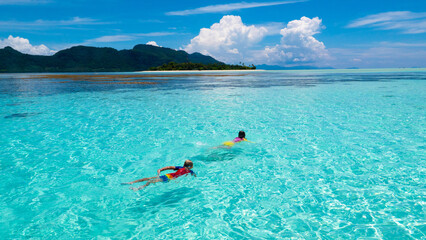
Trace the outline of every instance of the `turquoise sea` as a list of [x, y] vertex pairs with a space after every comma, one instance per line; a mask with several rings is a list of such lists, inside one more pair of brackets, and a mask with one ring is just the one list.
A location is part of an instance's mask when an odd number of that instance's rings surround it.
[[[0, 239], [322, 239], [426, 239], [426, 69], [372, 69], [364, 70], [273, 71], [231, 72], [84, 74], [0, 74]], [[182, 165], [185, 159], [192, 159], [197, 177], [186, 176], [167, 183], [157, 183], [137, 192], [119, 184], [144, 177], [156, 176], [157, 168]], [[256, 143], [243, 142], [230, 149], [213, 149], [223, 142], [234, 139], [240, 130], [245, 130], [247, 139]]]

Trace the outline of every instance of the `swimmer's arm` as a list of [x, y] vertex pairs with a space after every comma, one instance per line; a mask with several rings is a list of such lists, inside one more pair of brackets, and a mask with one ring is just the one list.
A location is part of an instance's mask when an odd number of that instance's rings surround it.
[[256, 143], [251, 141], [250, 141], [244, 138], [244, 142], [245, 141], [252, 143]]
[[169, 167], [164, 167], [160, 169], [157, 170], [157, 175], [159, 176], [162, 171], [169, 170], [175, 170], [176, 169], [175, 166], [167, 166]]

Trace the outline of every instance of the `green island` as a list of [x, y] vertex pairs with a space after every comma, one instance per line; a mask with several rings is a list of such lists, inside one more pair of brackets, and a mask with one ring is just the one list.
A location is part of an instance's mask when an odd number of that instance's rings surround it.
[[157, 67], [152, 67], [148, 70], [153, 71], [168, 71], [201, 70], [254, 70], [257, 68], [253, 65], [249, 66], [241, 65], [230, 65], [222, 63], [208, 63], [210, 64], [196, 63], [189, 62], [181, 63], [170, 62]]
[[173, 49], [142, 44], [138, 44], [131, 49], [117, 50], [113, 48], [99, 47], [77, 46], [62, 50], [51, 56], [47, 56], [24, 54], [10, 47], [6, 47], [0, 50], [0, 73], [35, 73], [58, 72], [127, 72], [153, 70], [226, 70], [255, 69], [255, 66], [228, 65], [213, 58], [196, 52], [190, 54], [182, 50], [177, 50]]

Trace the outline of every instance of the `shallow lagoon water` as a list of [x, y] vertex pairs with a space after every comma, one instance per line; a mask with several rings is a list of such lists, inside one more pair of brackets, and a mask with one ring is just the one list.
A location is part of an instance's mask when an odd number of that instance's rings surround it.
[[[189, 239], [317, 239], [424, 239], [426, 235], [425, 134], [426, 70], [345, 70], [197, 73], [132, 73], [123, 80], [118, 73], [102, 79], [87, 77], [49, 77], [39, 74], [0, 74], [0, 235], [7, 239], [158, 239], [162, 238]], [[136, 193], [119, 183], [155, 175], [158, 168], [182, 164], [185, 159], [193, 159], [198, 177], [183, 177], [166, 184], [158, 183]], [[245, 130], [248, 139], [256, 143], [241, 143], [230, 149], [212, 149], [223, 142], [235, 138], [239, 130]]]

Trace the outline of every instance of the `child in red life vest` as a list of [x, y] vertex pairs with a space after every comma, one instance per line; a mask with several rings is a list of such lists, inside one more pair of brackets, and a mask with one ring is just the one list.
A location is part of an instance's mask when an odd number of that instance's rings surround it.
[[[191, 170], [189, 170], [193, 168], [193, 162], [190, 160], [186, 160], [183, 167], [179, 166], [170, 166], [162, 168], [157, 170], [157, 174], [158, 173], [156, 177], [152, 177], [139, 179], [131, 182], [125, 183], [121, 183], [124, 185], [131, 184], [139, 182], [147, 181], [148, 182], [144, 185], [138, 188], [130, 188], [136, 191], [140, 190], [146, 187], [152, 183], [163, 182], [167, 182], [170, 180], [190, 173], [196, 177], [196, 174]], [[160, 176], [160, 172], [167, 170], [175, 170], [176, 172]]]

